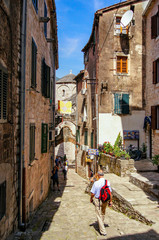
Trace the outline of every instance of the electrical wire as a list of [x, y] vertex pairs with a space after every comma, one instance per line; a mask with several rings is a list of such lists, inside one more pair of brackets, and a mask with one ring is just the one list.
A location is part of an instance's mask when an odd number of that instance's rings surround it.
[[[115, 13], [115, 15], [112, 21], [108, 31], [105, 38], [102, 46], [100, 50], [99, 51], [99, 56], [101, 52], [102, 52], [103, 48], [108, 36], [112, 26], [116, 17], [117, 11], [118, 13], [118, 7]], [[120, 4], [121, 2], [123, 0], [120, 0]]]

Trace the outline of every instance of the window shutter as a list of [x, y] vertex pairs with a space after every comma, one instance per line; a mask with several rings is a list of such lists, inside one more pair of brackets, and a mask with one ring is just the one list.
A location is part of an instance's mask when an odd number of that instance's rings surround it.
[[151, 38], [154, 39], [157, 37], [157, 15], [155, 15], [151, 17]]
[[151, 106], [151, 127], [154, 131], [157, 127], [157, 107], [155, 106]]
[[44, 95], [44, 78], [45, 64], [45, 59], [42, 59], [41, 66], [41, 91], [43, 97]]
[[35, 158], [35, 125], [34, 124], [30, 124], [30, 164]]
[[0, 119], [2, 119], [2, 70], [0, 70]]
[[47, 76], [46, 89], [46, 97], [49, 98], [50, 98], [50, 67], [48, 66], [46, 66]]
[[91, 147], [92, 149], [94, 145], [93, 142], [94, 144], [93, 137], [94, 139], [94, 134], [95, 133], [91, 132]]
[[1, 184], [0, 185], [0, 221], [2, 219], [5, 214], [6, 210], [6, 181]]
[[3, 73], [3, 119], [6, 120], [7, 118], [7, 86], [8, 78], [8, 74], [4, 73]]
[[42, 140], [41, 149], [41, 153], [46, 153], [47, 152], [47, 148], [48, 136], [48, 125], [43, 123], [42, 124]]
[[122, 64], [122, 73], [127, 73], [127, 57], [123, 57], [121, 58]]
[[122, 97], [122, 113], [125, 114], [129, 114], [129, 94], [123, 94]]
[[156, 84], [157, 82], [157, 61], [154, 61], [153, 64], [153, 84]]
[[32, 40], [32, 67], [31, 82], [31, 87], [36, 88], [36, 72], [37, 58], [37, 48], [35, 43], [33, 39]]
[[120, 59], [121, 58], [117, 57], [117, 72], [121, 72], [121, 64]]
[[114, 96], [114, 113], [117, 114], [121, 114], [122, 112], [122, 95], [118, 93], [115, 93]]
[[85, 132], [84, 145], [88, 145], [88, 131], [85, 131]]

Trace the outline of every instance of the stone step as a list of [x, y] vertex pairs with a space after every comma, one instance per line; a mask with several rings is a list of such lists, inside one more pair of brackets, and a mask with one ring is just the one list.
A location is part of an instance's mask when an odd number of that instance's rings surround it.
[[[140, 179], [138, 175], [138, 179], [134, 177], [133, 179], [132, 177], [132, 182], [129, 182], [129, 178], [128, 177], [124, 177], [122, 178], [114, 174], [105, 174], [105, 178], [110, 181], [111, 186], [113, 191], [112, 190], [113, 196], [113, 205], [114, 209], [123, 213], [129, 217], [139, 221], [148, 225], [152, 225], [151, 224], [155, 225], [158, 223], [159, 215], [158, 201], [156, 197], [155, 196], [157, 195], [150, 196], [150, 193], [146, 193], [141, 187], [137, 187], [143, 185], [145, 189], [148, 185], [148, 188], [155, 192], [157, 190], [158, 192], [158, 189], [153, 189], [154, 184], [152, 184], [147, 178], [146, 187], [144, 181], [139, 182], [141, 181], [137, 180]], [[135, 175], [137, 174], [132, 174]]]
[[153, 172], [145, 172], [141, 173], [134, 173], [130, 175], [130, 179], [129, 181], [149, 194], [154, 196], [158, 198], [159, 199], [159, 181], [159, 173]]

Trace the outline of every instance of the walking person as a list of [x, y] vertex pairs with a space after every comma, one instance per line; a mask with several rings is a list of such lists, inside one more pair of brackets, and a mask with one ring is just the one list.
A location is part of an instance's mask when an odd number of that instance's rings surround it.
[[64, 180], [68, 179], [67, 178], [68, 167], [67, 162], [64, 162], [63, 168]]
[[52, 171], [52, 175], [51, 178], [53, 181], [53, 191], [55, 191], [55, 184], [57, 184], [58, 191], [60, 191], [59, 185], [58, 172], [59, 168], [56, 164], [56, 167], [55, 165]]
[[[100, 192], [101, 188], [105, 185], [105, 181], [104, 174], [102, 170], [98, 171], [98, 176], [99, 180], [95, 181], [92, 187], [91, 191], [91, 195], [90, 202], [94, 204], [95, 208], [95, 210], [99, 227], [99, 230], [102, 235], [106, 236], [106, 230], [104, 224], [104, 220], [107, 204], [108, 206], [108, 202], [103, 202], [99, 201]], [[109, 207], [110, 206], [112, 205], [112, 194], [110, 193]], [[107, 185], [111, 191], [110, 185], [109, 181], [107, 181]]]

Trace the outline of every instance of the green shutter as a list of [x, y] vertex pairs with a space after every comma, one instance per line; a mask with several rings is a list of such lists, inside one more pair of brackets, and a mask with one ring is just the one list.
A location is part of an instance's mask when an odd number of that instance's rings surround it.
[[93, 142], [94, 138], [93, 140], [94, 137], [94, 134], [95, 133], [91, 132], [91, 148], [93, 148], [94, 143], [93, 145], [94, 141]]
[[41, 153], [46, 153], [47, 151], [48, 136], [48, 124], [46, 124], [42, 123], [42, 136], [41, 143], [42, 141], [41, 148]]
[[47, 66], [47, 78], [46, 87], [47, 91], [46, 96], [48, 98], [50, 98], [50, 68], [51, 67]]
[[32, 40], [32, 66], [31, 81], [31, 87], [36, 88], [36, 74], [37, 60], [37, 48], [35, 43], [33, 39]]
[[122, 104], [121, 99], [122, 95], [118, 93], [115, 93], [114, 96], [114, 113], [117, 114], [121, 114], [122, 113], [121, 108], [122, 108]]
[[125, 114], [129, 114], [129, 94], [122, 94], [122, 113]]
[[30, 164], [35, 158], [35, 125], [34, 124], [30, 124]]
[[85, 132], [84, 145], [88, 145], [88, 131], [85, 131]]

